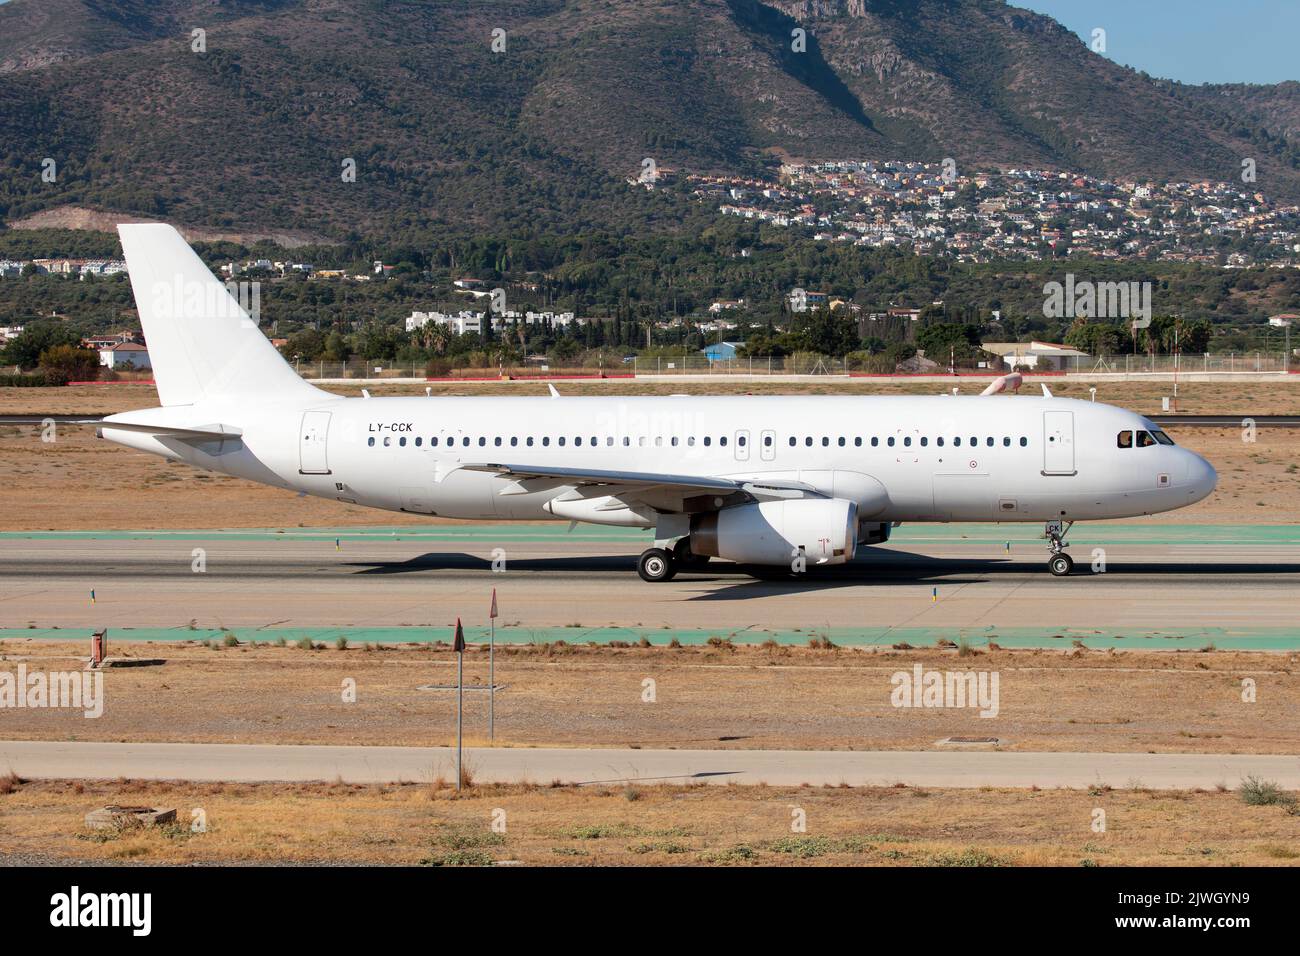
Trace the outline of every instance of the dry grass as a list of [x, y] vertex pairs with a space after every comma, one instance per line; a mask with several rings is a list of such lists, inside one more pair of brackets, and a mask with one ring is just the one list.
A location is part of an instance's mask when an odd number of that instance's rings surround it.
[[[993, 866], [1264, 865], [1295, 864], [1300, 820], [1276, 806], [1244, 806], [1236, 794], [1207, 792], [1015, 790], [948, 791], [905, 788], [782, 788], [715, 786], [638, 786], [630, 800], [624, 787], [488, 786], [462, 792], [416, 785], [369, 786], [334, 784], [271, 785], [48, 781], [28, 784], [0, 799], [1, 859], [164, 863], [250, 862], [481, 865], [508, 860], [533, 865], [766, 865]], [[155, 830], [88, 831], [81, 822], [85, 812], [115, 802], [177, 808], [179, 825]], [[196, 808], [206, 816], [206, 832], [192, 832], [189, 823]], [[792, 832], [793, 809], [805, 811], [806, 832]], [[1105, 810], [1106, 833], [1093, 832], [1094, 810]]]
[[[1060, 651], [988, 650], [962, 659], [960, 648], [909, 650], [732, 645], [610, 649], [570, 645], [498, 647], [497, 680], [509, 686], [497, 695], [498, 745], [671, 748], [925, 750], [945, 736], [997, 734], [1011, 750], [1292, 753], [1300, 720], [1300, 658], [1292, 653], [1081, 651], [1062, 638]], [[304, 651], [295, 648], [138, 644], [115, 641], [114, 654], [164, 657], [165, 666], [105, 671], [105, 712], [98, 720], [55, 709], [14, 711], [4, 720], [10, 738], [299, 744], [448, 745], [454, 741], [454, 693], [417, 691], [422, 684], [454, 681], [454, 657], [449, 650], [381, 645], [382, 650]], [[1001, 713], [994, 719], [980, 719], [974, 711], [891, 707], [891, 675], [919, 663], [926, 669], [995, 670], [1000, 674]], [[83, 645], [8, 639], [0, 648], [0, 668], [64, 669]], [[486, 746], [486, 694], [466, 693], [466, 744]], [[476, 648], [466, 657], [466, 682], [486, 685], [487, 654]], [[1241, 680], [1248, 675], [1258, 684], [1258, 703], [1241, 702]], [[642, 702], [642, 680], [655, 679], [657, 702]], [[357, 702], [342, 702], [344, 678], [356, 680]]]

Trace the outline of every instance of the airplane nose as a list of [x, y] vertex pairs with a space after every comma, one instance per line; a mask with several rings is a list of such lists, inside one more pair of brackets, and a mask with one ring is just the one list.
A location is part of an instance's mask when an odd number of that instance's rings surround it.
[[1217, 483], [1217, 473], [1211, 464], [1205, 459], [1199, 455], [1189, 452], [1188, 473], [1188, 493], [1191, 501], [1198, 501], [1206, 497], [1214, 491]]

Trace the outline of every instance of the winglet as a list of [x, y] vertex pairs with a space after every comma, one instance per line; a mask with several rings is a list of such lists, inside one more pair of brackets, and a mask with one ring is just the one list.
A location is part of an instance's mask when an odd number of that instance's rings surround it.
[[550, 394], [550, 396], [552, 399], [561, 397], [558, 391], [552, 383], [548, 383], [548, 387]]
[[1042, 383], [1041, 386], [1044, 398], [1052, 398], [1053, 396], [1048, 387], [1045, 383]]

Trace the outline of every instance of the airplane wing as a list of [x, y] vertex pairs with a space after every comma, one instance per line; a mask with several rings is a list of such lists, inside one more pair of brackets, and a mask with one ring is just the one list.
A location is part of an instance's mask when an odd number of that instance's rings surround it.
[[582, 488], [600, 487], [606, 494], [627, 501], [644, 501], [662, 509], [665, 501], [682, 500], [680, 508], [694, 511], [709, 510], [741, 500], [767, 500], [780, 498], [825, 497], [811, 485], [794, 481], [681, 475], [666, 473], [605, 470], [504, 463], [465, 463], [458, 466], [464, 470], [482, 472], [517, 479], [517, 485], [504, 490], [501, 494], [518, 494], [544, 490], [549, 487], [572, 486]]

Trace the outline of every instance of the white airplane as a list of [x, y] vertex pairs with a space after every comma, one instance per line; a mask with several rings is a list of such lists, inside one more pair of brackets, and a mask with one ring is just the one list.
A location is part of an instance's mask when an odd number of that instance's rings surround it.
[[1051, 397], [932, 396], [596, 397], [543, 397], [340, 397], [311, 386], [290, 368], [239, 304], [172, 227], [161, 223], [118, 226], [132, 286], [151, 358], [161, 406], [107, 416], [98, 427], [109, 441], [209, 470], [334, 500], [395, 511], [465, 519], [520, 520], [554, 519], [654, 529], [654, 546], [641, 553], [637, 570], [645, 581], [664, 581], [715, 558], [794, 570], [851, 562], [859, 546], [884, 542], [899, 522], [1044, 522], [1052, 574], [1067, 575], [1073, 569], [1063, 536], [1074, 521], [1147, 515], [1188, 506], [1213, 492], [1217, 473], [1203, 457], [1182, 448], [1144, 417], [1110, 405]]

